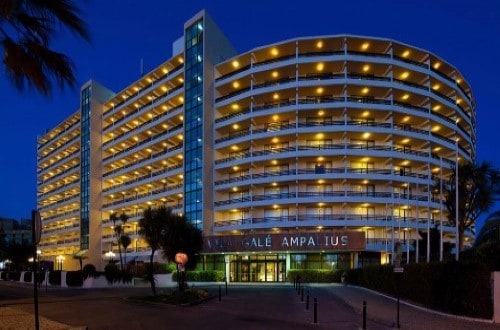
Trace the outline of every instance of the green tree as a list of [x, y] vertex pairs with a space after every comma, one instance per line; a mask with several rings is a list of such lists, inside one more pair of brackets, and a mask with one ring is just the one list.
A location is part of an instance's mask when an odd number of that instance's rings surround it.
[[2, 225], [1, 227], [0, 225], [0, 260], [4, 260], [6, 259], [7, 251], [7, 245], [5, 232]]
[[44, 95], [50, 95], [52, 90], [51, 80], [55, 80], [60, 87], [74, 86], [75, 80], [73, 63], [67, 56], [51, 49], [51, 43], [58, 30], [66, 29], [87, 41], [90, 40], [86, 25], [80, 17], [80, 10], [77, 6], [75, 1], [67, 0], [1, 0], [0, 5], [0, 42], [3, 49], [3, 62], [8, 76], [17, 88], [21, 90], [26, 86], [33, 87]]
[[165, 258], [170, 261], [174, 261], [177, 253], [182, 252], [188, 254], [188, 261], [185, 268], [192, 269], [195, 267], [198, 260], [198, 257], [203, 245], [202, 235], [201, 231], [192, 225], [185, 216], [181, 215], [173, 214], [167, 219], [167, 229], [162, 237], [161, 244], [162, 251]]
[[144, 237], [151, 249], [150, 260], [148, 267], [148, 273], [147, 278], [150, 283], [154, 297], [156, 294], [153, 263], [155, 252], [161, 248], [162, 235], [165, 233], [167, 220], [171, 215], [171, 209], [161, 206], [155, 210], [150, 207], [145, 210], [143, 218], [140, 219], [139, 224], [140, 227], [139, 234]]
[[[468, 229], [475, 224], [479, 216], [484, 212], [490, 210], [494, 203], [494, 190], [500, 182], [500, 173], [487, 162], [480, 163], [482, 164], [466, 163], [458, 166], [458, 223], [459, 245], [459, 251], [462, 251], [464, 236], [463, 238], [464, 231]], [[456, 225], [456, 167], [452, 172], [449, 178], [448, 183], [443, 186], [443, 191], [445, 195], [445, 205], [448, 211], [448, 220], [450, 224]]]
[[[110, 215], [110, 219], [113, 223], [113, 229], [115, 233], [116, 241], [118, 247], [119, 253], [120, 269], [123, 274], [124, 270], [124, 265], [122, 251], [122, 247], [125, 245], [123, 244], [128, 242], [125, 248], [125, 252], [129, 244], [130, 246], [130, 238], [125, 233], [126, 224], [128, 220], [128, 216], [124, 213], [120, 214], [119, 216], [115, 213]], [[122, 223], [116, 223], [119, 219]]]

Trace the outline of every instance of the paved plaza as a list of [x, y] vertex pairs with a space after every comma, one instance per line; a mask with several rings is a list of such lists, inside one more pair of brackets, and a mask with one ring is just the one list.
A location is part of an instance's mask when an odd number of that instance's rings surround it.
[[[231, 284], [226, 295], [222, 284], [220, 302], [218, 285], [205, 286], [214, 297], [198, 305], [187, 307], [139, 303], [126, 300], [130, 296], [151, 294], [149, 288], [105, 289], [76, 289], [48, 288], [47, 292], [41, 287], [39, 309], [41, 329], [215, 329], [362, 329], [362, 302], [367, 302], [367, 317], [366, 324], [368, 329], [390, 329], [396, 327], [396, 303], [390, 298], [362, 288], [332, 284], [313, 284], [304, 286], [304, 297], [294, 289], [293, 284]], [[0, 282], [0, 329], [34, 329], [32, 287], [26, 284], [7, 282]], [[477, 329], [500, 328], [488, 321], [473, 320], [447, 316], [401, 303], [400, 308], [400, 326], [404, 329]], [[314, 323], [314, 297], [317, 301], [317, 323]], [[309, 309], [305, 308], [309, 291]]]

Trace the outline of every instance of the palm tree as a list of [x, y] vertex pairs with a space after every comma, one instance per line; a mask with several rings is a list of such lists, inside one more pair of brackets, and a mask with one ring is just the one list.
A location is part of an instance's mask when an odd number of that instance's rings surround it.
[[67, 86], [74, 87], [75, 80], [72, 61], [65, 55], [50, 48], [50, 44], [57, 30], [64, 28], [87, 41], [90, 40], [86, 25], [83, 20], [79, 17], [80, 11], [75, 1], [67, 0], [54, 0], [50, 1], [42, 0], [10, 0], [0, 2], [0, 42], [3, 49], [3, 61], [7, 74], [17, 88], [21, 90], [26, 86], [33, 87], [45, 95], [50, 95], [52, 90], [51, 79], [55, 80], [61, 88]]
[[122, 235], [120, 238], [120, 243], [123, 248], [124, 252], [124, 265], [126, 265], [126, 255], [128, 246], [131, 244], [131, 240], [130, 236], [126, 235]]
[[[484, 162], [478, 165], [474, 163], [466, 163], [458, 166], [458, 222], [459, 248], [457, 252], [462, 251], [463, 245], [463, 238], [464, 231], [474, 225], [481, 214], [489, 210], [494, 205], [494, 190], [500, 182], [500, 172], [488, 163], [488, 162]], [[448, 220], [450, 224], [456, 225], [456, 180], [456, 169], [453, 169], [447, 184], [444, 185], [445, 201], [445, 205], [448, 211]]]
[[165, 233], [167, 220], [171, 215], [171, 209], [161, 206], [154, 210], [150, 207], [145, 210], [143, 218], [140, 219], [139, 224], [140, 227], [139, 234], [144, 237], [151, 249], [150, 260], [148, 270], [148, 280], [150, 283], [154, 297], [156, 294], [155, 281], [153, 271], [153, 262], [155, 253], [161, 246], [162, 235]]

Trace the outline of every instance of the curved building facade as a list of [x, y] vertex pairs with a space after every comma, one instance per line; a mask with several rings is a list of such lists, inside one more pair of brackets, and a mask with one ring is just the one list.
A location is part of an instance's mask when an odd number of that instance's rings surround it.
[[351, 264], [379, 262], [389, 262], [396, 241], [402, 242], [404, 251], [418, 259], [413, 242], [431, 227], [442, 225], [445, 237], [453, 241], [456, 229], [448, 224], [440, 193], [435, 189], [440, 177], [447, 178], [458, 160], [475, 160], [475, 119], [474, 102], [469, 85], [454, 67], [430, 52], [391, 40], [366, 37], [341, 35], [294, 39], [262, 47], [237, 56], [217, 66], [218, 76], [215, 81], [214, 160], [214, 232], [219, 233], [236, 233], [246, 235], [250, 232], [325, 232], [341, 230], [365, 232], [366, 252], [351, 257]]
[[[183, 214], [203, 231], [205, 247], [199, 268], [225, 270], [230, 281], [283, 281], [289, 269], [322, 269], [358, 267], [368, 264], [394, 262], [396, 257], [412, 261], [426, 260], [413, 244], [435, 226], [443, 229], [444, 239], [454, 242], [455, 227], [449, 225], [439, 183], [447, 178], [458, 162], [475, 160], [475, 106], [470, 87], [456, 68], [430, 52], [389, 39], [342, 35], [291, 39], [238, 54], [207, 14], [202, 11], [185, 24], [183, 37], [174, 43], [171, 58], [114, 94], [93, 81], [82, 86], [80, 110], [39, 139], [39, 207], [44, 225], [42, 257], [69, 261], [72, 254], [89, 254], [89, 261], [97, 265], [106, 263], [105, 253], [118, 251], [111, 214], [127, 214], [125, 233], [131, 236], [132, 244], [127, 250], [127, 260], [142, 260], [149, 254], [147, 243], [138, 233], [138, 223], [145, 208], [166, 205]], [[473, 236], [467, 232], [469, 244]]]

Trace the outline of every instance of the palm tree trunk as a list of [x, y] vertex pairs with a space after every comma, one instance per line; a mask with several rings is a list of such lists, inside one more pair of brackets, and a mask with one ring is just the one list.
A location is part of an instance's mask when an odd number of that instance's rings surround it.
[[155, 279], [154, 280], [153, 267], [153, 261], [155, 250], [152, 249], [152, 252], [150, 256], [150, 261], [148, 269], [148, 278], [150, 282], [152, 291], [153, 292], [153, 296], [156, 296]]

